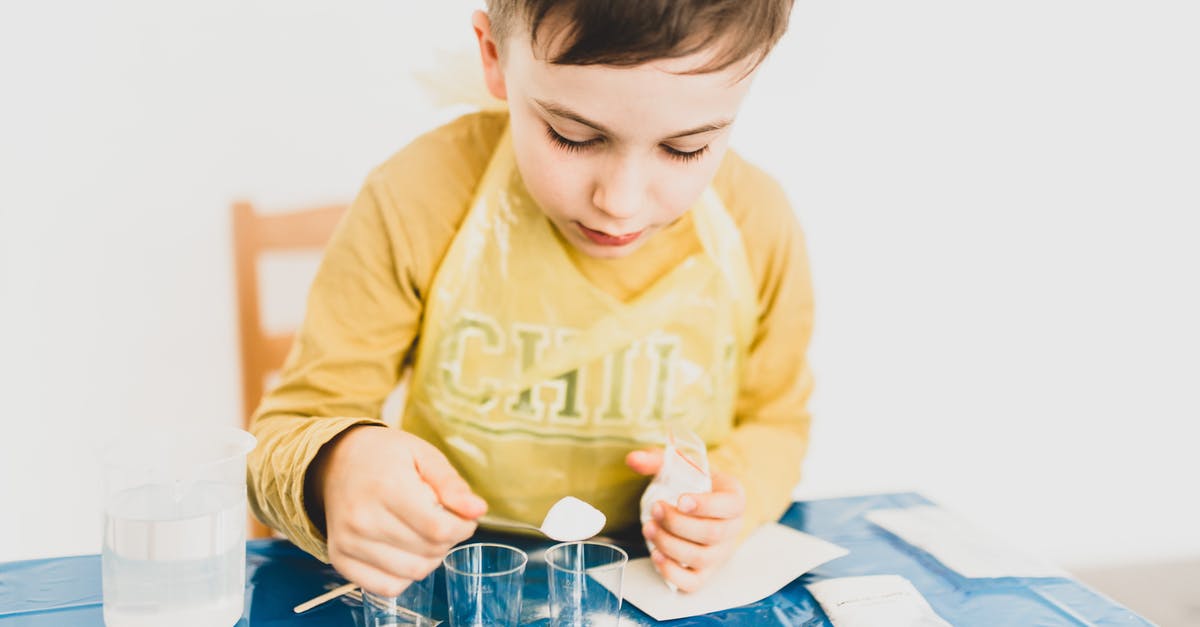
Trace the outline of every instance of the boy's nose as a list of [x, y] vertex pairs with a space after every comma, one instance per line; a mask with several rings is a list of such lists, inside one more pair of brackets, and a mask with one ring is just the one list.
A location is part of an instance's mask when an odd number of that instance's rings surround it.
[[634, 217], [642, 210], [647, 194], [645, 182], [637, 165], [630, 160], [626, 160], [615, 165], [597, 181], [593, 195], [593, 204], [602, 212], [616, 221], [627, 220]]

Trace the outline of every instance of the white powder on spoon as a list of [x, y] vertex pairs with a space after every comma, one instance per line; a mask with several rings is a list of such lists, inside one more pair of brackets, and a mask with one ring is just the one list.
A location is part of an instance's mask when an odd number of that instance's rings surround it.
[[542, 533], [549, 538], [562, 542], [573, 542], [586, 540], [598, 534], [604, 527], [606, 520], [604, 513], [582, 500], [572, 496], [567, 496], [555, 503], [547, 514], [541, 526]]

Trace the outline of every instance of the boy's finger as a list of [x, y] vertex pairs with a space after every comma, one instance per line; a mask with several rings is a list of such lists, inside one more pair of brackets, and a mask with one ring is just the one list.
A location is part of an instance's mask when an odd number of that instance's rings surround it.
[[727, 519], [737, 518], [743, 515], [745, 510], [745, 499], [742, 494], [734, 492], [716, 492], [696, 494], [694, 493], [681, 495], [676, 505], [679, 511], [690, 516], [702, 518]]
[[632, 451], [627, 455], [625, 461], [630, 468], [639, 474], [644, 475], [652, 475], [657, 473], [662, 466], [663, 458], [663, 453], [662, 449], [656, 448]]
[[[407, 521], [394, 518], [385, 526], [380, 528], [371, 540], [400, 548], [420, 557], [440, 559], [445, 556], [445, 546], [452, 542], [435, 542], [425, 534], [409, 526]], [[460, 528], [447, 530], [455, 534], [454, 538], [455, 542], [458, 535], [473, 533], [473, 524], [452, 516], [451, 525]], [[431, 516], [431, 524], [436, 525], [440, 524], [439, 520]]]
[[[424, 497], [393, 499], [388, 504], [389, 512], [420, 536], [422, 542], [432, 544], [440, 550], [444, 550], [457, 543], [470, 537], [476, 528], [475, 521], [461, 516], [450, 509]], [[427, 487], [421, 481], [416, 481], [416, 488]], [[406, 492], [415, 494], [420, 489], [414, 489]]]
[[342, 551], [346, 556], [380, 571], [394, 578], [414, 581], [423, 579], [440, 564], [442, 558], [422, 556], [385, 543], [364, 539], [360, 539], [349, 544], [343, 544]]
[[441, 452], [431, 445], [421, 440], [414, 439], [413, 446], [414, 461], [422, 480], [432, 488], [439, 502], [446, 508], [471, 521], [487, 512], [487, 505], [485, 501], [473, 493], [468, 485], [461, 477]]
[[[383, 508], [372, 508], [366, 513], [349, 514], [341, 518], [340, 537], [347, 538], [355, 538], [383, 543], [426, 557], [434, 557], [442, 554], [439, 546], [433, 545], [410, 526], [410, 522], [400, 517], [400, 514], [412, 509], [412, 505], [402, 500], [395, 503], [385, 503]], [[357, 518], [350, 519], [350, 515]]]
[[702, 546], [669, 533], [664, 533], [652, 522], [648, 522], [643, 527], [643, 534], [654, 546], [660, 552], [677, 563], [693, 569], [701, 569], [708, 566], [711, 560], [709, 547]]
[[683, 592], [692, 592], [699, 589], [703, 584], [705, 578], [702, 571], [691, 570], [682, 566], [656, 549], [651, 555], [652, 560], [661, 575], [667, 580], [673, 583]]
[[391, 597], [400, 595], [411, 583], [411, 581], [392, 576], [379, 569], [349, 557], [340, 556], [333, 563], [336, 569], [343, 577], [357, 584], [363, 589], [378, 595]]
[[719, 544], [733, 538], [740, 527], [741, 518], [725, 519], [697, 517], [682, 513], [677, 509], [660, 501], [662, 516], [655, 520], [659, 527], [669, 533], [700, 545], [709, 546]]

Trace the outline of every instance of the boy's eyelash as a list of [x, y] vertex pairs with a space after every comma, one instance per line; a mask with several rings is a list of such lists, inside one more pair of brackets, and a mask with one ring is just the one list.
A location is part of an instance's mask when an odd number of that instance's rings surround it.
[[[584, 141], [573, 141], [562, 136], [550, 126], [546, 124], [546, 132], [551, 141], [560, 148], [568, 152], [576, 153], [604, 142], [604, 137], [597, 137]], [[688, 162], [698, 160], [710, 149], [707, 145], [695, 151], [681, 151], [664, 144], [662, 148], [670, 158], [682, 162]]]
[[671, 158], [683, 162], [688, 162], [697, 160], [703, 156], [709, 149], [708, 144], [694, 151], [681, 151], [666, 145], [661, 146]]
[[547, 124], [546, 130], [549, 137], [557, 146], [569, 152], [578, 152], [602, 142], [604, 138], [598, 137], [580, 142], [570, 140], [562, 136]]

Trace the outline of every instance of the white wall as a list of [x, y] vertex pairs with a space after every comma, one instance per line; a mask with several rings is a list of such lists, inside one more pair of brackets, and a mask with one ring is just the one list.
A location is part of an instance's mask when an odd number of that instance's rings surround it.
[[[1021, 544], [1072, 566], [1200, 552], [1200, 507], [1195, 504], [1200, 407], [1200, 246], [1199, 123], [1200, 8], [1188, 1], [843, 2], [798, 3], [790, 33], [764, 69], [740, 120], [734, 145], [783, 181], [809, 234], [819, 309], [812, 357], [819, 379], [813, 446], [801, 495], [915, 488]], [[280, 207], [349, 199], [369, 169], [417, 133], [448, 117], [420, 95], [409, 74], [433, 63], [431, 49], [471, 46], [465, 12], [472, 2], [423, 3], [420, 16], [405, 2], [342, 3], [224, 0], [193, 4], [79, 1], [0, 8], [0, 512], [0, 560], [99, 551], [95, 442], [132, 421], [156, 418], [236, 423], [239, 418], [237, 351], [227, 206], [236, 197]], [[274, 268], [290, 283], [303, 285], [312, 264], [282, 259]]]
[[790, 36], [743, 117], [744, 145], [786, 182], [810, 235], [820, 312], [812, 356], [818, 372], [817, 424], [805, 490], [913, 486], [1028, 546], [1071, 565], [1200, 552], [1199, 458], [1200, 416], [1200, 161], [1200, 6], [1190, 2], [1045, 2], [962, 3], [948, 1], [802, 3]]

